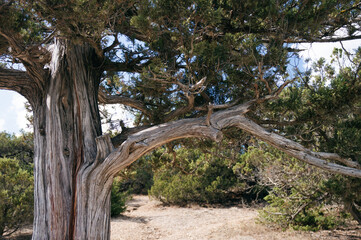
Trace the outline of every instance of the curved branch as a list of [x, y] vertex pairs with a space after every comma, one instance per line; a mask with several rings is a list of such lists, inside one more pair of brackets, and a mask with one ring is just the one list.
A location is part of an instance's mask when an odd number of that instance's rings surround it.
[[25, 71], [24, 71], [9, 69], [0, 68], [0, 89], [10, 90], [18, 92], [29, 100], [31, 99], [33, 95], [36, 88], [36, 84], [28, 75]]
[[98, 93], [98, 97], [99, 103], [106, 104], [122, 104], [136, 109], [139, 110], [149, 117], [151, 117], [151, 113], [150, 112], [143, 103], [143, 102], [133, 99], [126, 97], [121, 96], [109, 95], [106, 93], [104, 88], [101, 88]]
[[[48, 72], [44, 69], [44, 65], [49, 62], [51, 58], [51, 54], [48, 49], [44, 48], [41, 44], [28, 46], [28, 47], [24, 46], [19, 40], [19, 35], [10, 31], [4, 31], [0, 28], [0, 37], [5, 38], [11, 48], [10, 54], [14, 57], [20, 60], [26, 69], [28, 74], [37, 85], [39, 89], [43, 89], [44, 81], [47, 77]], [[43, 40], [47, 41], [48, 39]]]
[[183, 114], [184, 114], [193, 109], [194, 105], [194, 99], [195, 99], [194, 95], [190, 95], [188, 96], [187, 97], [187, 105], [177, 109], [171, 112], [166, 115], [165, 114], [164, 121], [167, 122], [168, 122]]
[[284, 137], [268, 131], [249, 119], [244, 116], [236, 116], [231, 119], [223, 120], [224, 121], [230, 121], [229, 126], [235, 126], [240, 128], [245, 131], [270, 144], [293, 157], [312, 165], [333, 173], [340, 174], [353, 177], [361, 178], [361, 170], [353, 167], [346, 167], [342, 165], [337, 164], [328, 162], [322, 159], [328, 157], [332, 159], [330, 160], [335, 160], [336, 155], [338, 159], [342, 159], [340, 155], [335, 154], [314, 152], [304, 147], [300, 144]]
[[123, 142], [127, 140], [129, 136], [146, 129], [152, 127], [150, 126], [136, 126], [138, 127], [130, 128], [123, 128], [122, 126], [122, 132], [111, 139], [112, 143], [115, 147], [119, 147]]
[[353, 177], [361, 178], [361, 170], [359, 169], [328, 162], [322, 159], [327, 158], [333, 160], [341, 157], [333, 153], [322, 153], [314, 152], [304, 147], [298, 143], [276, 134], [268, 131], [246, 117], [245, 115], [255, 101], [250, 101], [223, 111], [219, 111], [213, 114], [210, 119], [210, 126], [206, 125], [206, 117], [179, 120], [151, 127], [131, 135], [114, 151], [105, 159], [100, 171], [112, 178], [121, 169], [129, 165], [143, 155], [157, 147], [177, 139], [192, 137], [201, 138], [207, 138], [218, 141], [222, 138], [221, 130], [225, 128], [233, 126], [241, 129], [272, 145], [291, 156], [310, 164], [331, 172]]

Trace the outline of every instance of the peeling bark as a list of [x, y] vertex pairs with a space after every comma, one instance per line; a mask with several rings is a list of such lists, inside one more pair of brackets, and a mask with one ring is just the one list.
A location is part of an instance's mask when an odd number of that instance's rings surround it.
[[[84, 178], [81, 170], [85, 167], [91, 166], [96, 161], [97, 151], [96, 137], [101, 135], [100, 121], [97, 103], [97, 95], [99, 80], [99, 74], [96, 70], [95, 65], [97, 59], [94, 50], [87, 45], [77, 46], [63, 40], [57, 40], [52, 51], [52, 59], [50, 65], [50, 75], [46, 82], [43, 94], [36, 97], [37, 101], [33, 106], [34, 113], [35, 167], [34, 175], [35, 181], [35, 202], [33, 239], [89, 239], [78, 234], [77, 228], [81, 228], [78, 218], [83, 217], [79, 211], [79, 196], [83, 195], [77, 181]], [[88, 221], [93, 221], [90, 217]]]

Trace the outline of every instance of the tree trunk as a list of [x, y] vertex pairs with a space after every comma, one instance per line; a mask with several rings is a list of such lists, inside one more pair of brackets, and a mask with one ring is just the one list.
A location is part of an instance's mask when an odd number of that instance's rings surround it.
[[344, 205], [346, 210], [350, 213], [354, 220], [358, 222], [359, 225], [361, 225], [361, 213], [357, 208], [355, 205], [355, 203], [351, 200], [344, 200]]
[[34, 175], [35, 181], [35, 203], [33, 239], [109, 239], [110, 227], [110, 190], [112, 178], [103, 180], [93, 172], [104, 157], [113, 149], [109, 139], [105, 138], [96, 138], [101, 135], [101, 128], [98, 110], [97, 97], [100, 75], [97, 66], [98, 60], [94, 50], [88, 45], [74, 45], [64, 40], [57, 40], [51, 49], [52, 59], [49, 65], [49, 77], [45, 82], [44, 91], [33, 104], [34, 118], [35, 157], [34, 163], [35, 167]]

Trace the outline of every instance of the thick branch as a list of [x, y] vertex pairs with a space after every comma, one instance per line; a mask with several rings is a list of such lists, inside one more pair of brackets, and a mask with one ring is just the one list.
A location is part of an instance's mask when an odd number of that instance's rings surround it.
[[325, 159], [327, 159], [337, 161], [346, 165], [347, 166], [354, 168], [361, 169], [361, 165], [357, 162], [353, 161], [352, 160], [343, 158], [337, 154], [333, 153], [319, 152], [317, 154], [320, 158]]
[[129, 136], [146, 129], [152, 127], [150, 126], [137, 126], [139, 127], [129, 128], [122, 128], [122, 132], [111, 139], [112, 143], [115, 147], [119, 147], [123, 142], [127, 140]]
[[298, 143], [276, 134], [268, 131], [244, 116], [255, 101], [252, 101], [233, 107], [227, 110], [219, 111], [213, 114], [210, 119], [210, 126], [206, 125], [206, 117], [180, 120], [148, 128], [131, 135], [121, 144], [119, 148], [108, 156], [104, 162], [103, 174], [110, 174], [109, 178], [123, 168], [129, 165], [143, 155], [157, 147], [177, 139], [192, 137], [203, 138], [209, 138], [218, 141], [222, 136], [221, 129], [233, 126], [241, 129], [272, 145], [291, 156], [310, 164], [331, 172], [359, 178], [361, 178], [361, 170], [356, 168], [348, 167], [333, 163], [327, 162], [323, 158], [334, 160], [343, 158], [333, 153], [320, 153], [311, 151]]
[[[230, 119], [224, 120], [222, 121], [229, 121], [228, 125], [232, 125], [240, 128], [262, 140], [270, 144], [293, 157], [294, 157], [307, 163], [318, 167], [327, 171], [348, 176], [356, 177], [361, 179], [361, 170], [357, 169], [358, 168], [347, 167], [337, 164], [328, 162], [322, 159], [328, 154], [324, 153], [320, 153], [311, 151], [298, 143], [290, 140], [284, 137], [268, 131], [255, 123], [244, 116], [237, 116]], [[341, 159], [341, 157], [336, 154], [329, 154], [334, 161], [336, 155]]]
[[0, 68], [0, 89], [3, 89], [15, 91], [26, 97], [29, 101], [35, 92], [36, 86], [36, 85], [34, 81], [30, 78], [26, 72], [18, 70], [16, 70]]
[[48, 50], [41, 46], [41, 44], [32, 46], [26, 47], [19, 41], [20, 36], [17, 34], [10, 31], [6, 32], [0, 29], [0, 36], [4, 38], [8, 43], [11, 48], [10, 54], [21, 61], [26, 69], [27, 69], [27, 73], [37, 85], [38, 89], [43, 89], [44, 80], [45, 80], [47, 76], [47, 72], [44, 68], [44, 64], [49, 62], [51, 58], [51, 54]]

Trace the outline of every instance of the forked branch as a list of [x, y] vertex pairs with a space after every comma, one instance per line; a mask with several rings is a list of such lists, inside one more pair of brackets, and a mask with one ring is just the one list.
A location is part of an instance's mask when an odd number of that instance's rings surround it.
[[[119, 148], [109, 155], [104, 162], [104, 174], [110, 174], [109, 177], [125, 167], [129, 165], [143, 155], [157, 147], [177, 139], [193, 137], [200, 138], [208, 138], [218, 141], [222, 138], [222, 134], [221, 130], [228, 127], [237, 127], [272, 145], [277, 148], [295, 158], [330, 172], [353, 177], [361, 178], [361, 171], [355, 163], [355, 167], [349, 167], [334, 163], [329, 162], [323, 159], [335, 160], [344, 159], [335, 153], [324, 153], [314, 152], [304, 147], [298, 143], [272, 132], [268, 131], [249, 119], [245, 115], [254, 103], [254, 100], [243, 104], [238, 105], [226, 110], [219, 111], [211, 115], [208, 126], [205, 117], [179, 120], [151, 127], [131, 135], [121, 144]], [[350, 160], [347, 160], [347, 165], [351, 166]]]

